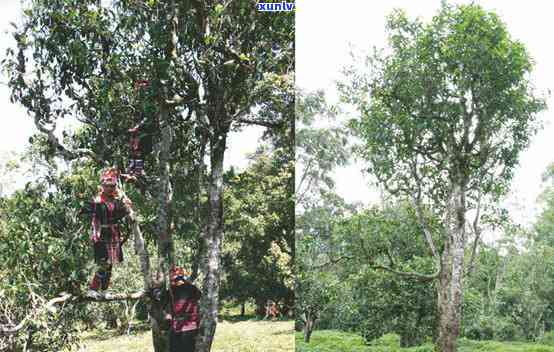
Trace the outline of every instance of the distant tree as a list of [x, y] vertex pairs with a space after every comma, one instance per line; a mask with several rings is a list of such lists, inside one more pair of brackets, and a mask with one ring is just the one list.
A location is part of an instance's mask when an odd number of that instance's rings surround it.
[[554, 171], [554, 164], [550, 164], [545, 171], [543, 175], [543, 183], [545, 187], [539, 198], [539, 202], [543, 204], [542, 211], [539, 215], [537, 220], [534, 225], [535, 241], [554, 246]]
[[317, 322], [327, 309], [329, 305], [336, 303], [336, 293], [335, 286], [337, 282], [336, 277], [324, 268], [326, 258], [322, 256], [321, 241], [310, 235], [305, 235], [296, 240], [296, 253], [299, 259], [295, 261], [295, 293], [296, 297], [295, 304], [295, 312], [297, 321], [301, 322], [305, 342], [309, 343]]
[[292, 268], [294, 260], [294, 216], [293, 181], [294, 161], [291, 153], [287, 159], [279, 155], [284, 151], [277, 149], [272, 152], [261, 149], [253, 155], [249, 167], [242, 172], [233, 175], [226, 184], [225, 199], [227, 206], [225, 210], [226, 226], [226, 242], [223, 253], [223, 264], [225, 275], [223, 286], [223, 295], [232, 298], [237, 298], [242, 302], [252, 298], [256, 302], [258, 314], [265, 314], [264, 308], [268, 299], [275, 301], [287, 309], [292, 308], [294, 301]]
[[300, 205], [299, 210], [316, 204], [322, 193], [333, 191], [335, 182], [332, 177], [332, 173], [337, 167], [344, 166], [349, 160], [346, 129], [337, 124], [336, 119], [337, 115], [336, 110], [328, 104], [322, 91], [308, 93], [298, 90], [297, 92], [295, 133], [297, 170], [296, 175], [297, 182], [296, 186], [297, 204]]
[[296, 232], [295, 241], [298, 254], [295, 261], [295, 293], [296, 297], [295, 312], [297, 320], [304, 329], [304, 339], [308, 343], [317, 322], [323, 311], [337, 301], [331, 300], [333, 276], [325, 273], [326, 268], [322, 267], [326, 245], [331, 233], [331, 222], [348, 208], [343, 199], [335, 193], [332, 173], [338, 167], [345, 165], [348, 161], [347, 136], [344, 129], [337, 125], [335, 110], [325, 100], [323, 92], [306, 93], [297, 89], [295, 138], [296, 146], [296, 185], [295, 189], [296, 199]]

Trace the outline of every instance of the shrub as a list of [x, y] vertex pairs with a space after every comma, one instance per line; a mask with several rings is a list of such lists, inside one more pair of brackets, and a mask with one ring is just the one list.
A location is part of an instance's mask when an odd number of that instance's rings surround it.
[[400, 336], [396, 334], [390, 334], [390, 333], [382, 336], [370, 342], [371, 347], [372, 346], [380, 346], [398, 348], [400, 347]]
[[537, 340], [538, 343], [549, 346], [554, 346], [554, 331], [549, 331], [551, 332], [547, 332], [541, 337]]

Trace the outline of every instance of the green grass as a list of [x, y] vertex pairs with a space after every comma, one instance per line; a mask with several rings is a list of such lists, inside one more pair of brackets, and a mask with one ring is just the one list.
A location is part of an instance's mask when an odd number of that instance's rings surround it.
[[[400, 348], [398, 336], [390, 334], [385, 336], [373, 342], [371, 346], [367, 345], [361, 336], [355, 334], [332, 330], [314, 331], [309, 344], [303, 343], [303, 333], [296, 333], [295, 338], [297, 352], [433, 352], [434, 350], [431, 344], [408, 348]], [[549, 346], [540, 344], [517, 342], [481, 341], [475, 341], [460, 338], [458, 352], [554, 352], [554, 346]]]
[[[293, 321], [263, 321], [251, 319], [249, 320], [236, 318], [230, 321], [223, 321], [218, 324], [212, 352], [285, 352], [294, 351]], [[151, 336], [150, 331], [143, 331], [129, 336], [116, 336], [110, 335], [104, 336], [95, 334], [87, 335], [79, 352], [153, 352]]]

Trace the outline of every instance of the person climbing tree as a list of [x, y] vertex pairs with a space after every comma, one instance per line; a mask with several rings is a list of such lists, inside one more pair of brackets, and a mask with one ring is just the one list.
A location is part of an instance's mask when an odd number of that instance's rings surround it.
[[200, 291], [192, 282], [191, 277], [191, 273], [186, 271], [182, 268], [174, 266], [170, 272], [170, 283], [169, 298], [170, 312], [166, 315], [166, 319], [170, 321], [170, 352], [195, 352], [195, 340], [200, 324], [200, 319], [198, 303], [201, 295]]
[[148, 80], [141, 80], [135, 83], [135, 89], [137, 92], [137, 105], [139, 105], [137, 116], [135, 119], [136, 124], [127, 131], [130, 133], [129, 147], [130, 145], [130, 155], [127, 173], [124, 177], [125, 181], [134, 182], [140, 179], [144, 179], [145, 175], [144, 166], [144, 159], [146, 155], [152, 151], [154, 127], [154, 119], [150, 117], [152, 113], [147, 107], [147, 94], [146, 90], [149, 86]]
[[109, 286], [111, 275], [112, 265], [123, 261], [123, 256], [122, 245], [125, 240], [120, 231], [119, 224], [124, 217], [131, 216], [133, 212], [131, 202], [118, 188], [118, 183], [119, 171], [115, 168], [111, 167], [103, 172], [101, 178], [101, 185], [99, 193], [90, 203], [83, 208], [82, 212], [92, 215], [92, 228], [91, 239], [93, 243], [95, 261], [97, 268], [89, 287], [89, 294], [94, 296], [98, 295], [98, 290], [106, 290]]

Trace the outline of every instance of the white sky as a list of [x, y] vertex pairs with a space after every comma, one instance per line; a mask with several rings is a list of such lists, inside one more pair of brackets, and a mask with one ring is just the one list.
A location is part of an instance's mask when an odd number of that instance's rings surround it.
[[[329, 1], [313, 0], [297, 0], [296, 29], [296, 85], [306, 90], [324, 89], [330, 101], [335, 103], [337, 95], [334, 82], [341, 77], [340, 70], [351, 61], [349, 54], [351, 44], [356, 52], [366, 52], [374, 46], [381, 48], [386, 47], [385, 16], [395, 8], [403, 8], [410, 18], [419, 17], [426, 21], [430, 20], [440, 7], [440, 0], [388, 0], [367, 1], [361, 0]], [[520, 40], [524, 43], [536, 63], [533, 80], [537, 89], [544, 92], [548, 89], [554, 87], [554, 45], [551, 40], [551, 28], [554, 3], [547, 1], [520, 1], [482, 0], [474, 2], [489, 10], [495, 11], [506, 24], [513, 38]], [[541, 176], [548, 164], [554, 161], [554, 125], [552, 121], [553, 98], [549, 98], [548, 103], [550, 109], [541, 115], [547, 126], [533, 140], [528, 150], [521, 154], [520, 163], [512, 184], [512, 194], [507, 202], [508, 208], [515, 219], [524, 223], [531, 221], [537, 214], [536, 199], [541, 189]], [[376, 191], [369, 188], [367, 179], [361, 173], [362, 164], [355, 164], [336, 172], [337, 192], [347, 200], [353, 202], [358, 201], [366, 204], [376, 198]], [[454, 3], [469, 3], [472, 1], [454, 1]]]
[[[7, 79], [3, 73], [0, 79], [0, 153], [4, 153], [8, 151], [13, 151], [22, 152], [25, 148], [28, 142], [28, 138], [37, 131], [32, 120], [26, 113], [24, 108], [17, 104], [12, 104], [9, 99], [10, 95], [9, 90], [5, 83]], [[241, 169], [247, 166], [248, 160], [245, 156], [250, 153], [254, 152], [258, 144], [258, 140], [263, 132], [262, 128], [254, 126], [245, 127], [241, 133], [231, 132], [229, 138], [228, 143], [228, 150], [225, 157], [225, 167], [228, 168], [233, 165]], [[6, 49], [10, 46], [14, 46], [14, 41], [11, 35], [6, 31], [10, 31], [14, 28], [9, 24], [11, 22], [20, 23], [20, 0], [0, 0], [0, 59], [4, 57]]]

